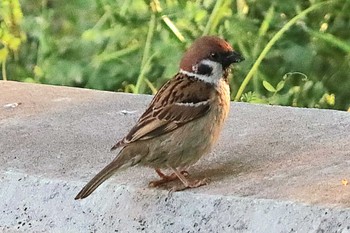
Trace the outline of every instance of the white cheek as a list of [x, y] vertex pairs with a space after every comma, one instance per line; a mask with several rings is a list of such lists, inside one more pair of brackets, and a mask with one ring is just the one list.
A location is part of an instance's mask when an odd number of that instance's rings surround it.
[[200, 64], [203, 64], [208, 66], [211, 67], [212, 71], [210, 75], [205, 75], [189, 72], [181, 69], [180, 72], [181, 73], [190, 76], [194, 77], [203, 81], [207, 83], [209, 83], [213, 84], [217, 86], [223, 76], [223, 68], [221, 64], [220, 63], [209, 60], [206, 59], [206, 60], [201, 61]]
[[209, 60], [204, 60], [200, 63], [206, 65], [212, 68], [212, 72], [210, 76], [210, 80], [211, 79], [213, 83], [218, 83], [219, 81], [223, 76], [223, 68], [221, 64], [220, 63]]

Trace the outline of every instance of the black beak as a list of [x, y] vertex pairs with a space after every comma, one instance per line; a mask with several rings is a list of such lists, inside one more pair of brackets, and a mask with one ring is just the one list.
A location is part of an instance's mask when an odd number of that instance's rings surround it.
[[243, 56], [239, 53], [234, 51], [228, 56], [227, 57], [228, 62], [230, 62], [230, 64], [234, 63], [238, 63], [243, 61], [245, 60]]
[[238, 63], [245, 60], [243, 56], [240, 53], [233, 51], [231, 52], [224, 57], [222, 63], [224, 68], [226, 68], [230, 66], [230, 65], [234, 63]]

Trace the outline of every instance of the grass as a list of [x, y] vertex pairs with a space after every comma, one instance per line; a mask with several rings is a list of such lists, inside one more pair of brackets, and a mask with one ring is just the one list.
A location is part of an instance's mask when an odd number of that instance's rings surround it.
[[[9, 47], [9, 52], [5, 57], [0, 55], [2, 70], [0, 79], [4, 79], [116, 91], [153, 94], [166, 81], [178, 71], [178, 64], [183, 53], [193, 40], [203, 35], [217, 35], [229, 41], [237, 51], [243, 54], [246, 60], [235, 66], [234, 76], [230, 81], [233, 100], [303, 107], [311, 107], [347, 110], [350, 106], [350, 81], [347, 77], [350, 69], [350, 25], [349, 21], [350, 1], [346, 0], [323, 1], [319, 0], [310, 1], [296, 0], [291, 4], [283, 1], [213, 0], [197, 0], [191, 1], [173, 0], [127, 1], [119, 5], [114, 1], [102, 0], [38, 2], [32, 1], [19, 4], [19, 0], [3, 0], [0, 10], [0, 20], [8, 22], [1, 24], [0, 43], [0, 52]], [[6, 7], [9, 1], [18, 3], [15, 8]], [[303, 74], [307, 79], [300, 79], [298, 75], [286, 74]]]
[[[271, 39], [266, 45], [254, 63], [252, 67], [249, 71], [247, 75], [244, 79], [234, 99], [235, 101], [239, 101], [243, 93], [243, 92], [255, 73], [257, 72], [258, 68], [261, 64], [262, 60], [266, 57], [267, 54], [272, 48], [277, 41], [282, 38], [286, 31], [290, 29], [290, 27], [297, 23], [299, 19], [300, 19], [309, 13], [320, 8], [321, 7], [331, 3], [335, 1], [326, 1], [328, 2], [323, 2], [313, 5], [299, 13], [287, 22]], [[258, 34], [262, 34], [264, 33], [260, 33]]]

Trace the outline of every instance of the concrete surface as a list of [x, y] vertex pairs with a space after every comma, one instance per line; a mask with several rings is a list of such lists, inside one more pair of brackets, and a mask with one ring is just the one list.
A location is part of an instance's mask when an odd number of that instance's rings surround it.
[[342, 179], [350, 181], [350, 112], [232, 103], [231, 113], [218, 145], [212, 153], [193, 166], [189, 171], [193, 177], [209, 177], [212, 181], [208, 186], [176, 193], [169, 197], [166, 189], [154, 189], [146, 187], [149, 181], [156, 178], [155, 172], [147, 168], [133, 168], [119, 173], [105, 183], [88, 198], [75, 202], [74, 197], [87, 181], [115, 157], [117, 152], [109, 152], [110, 147], [130, 129], [149, 102], [152, 96], [114, 93], [71, 88], [0, 81], [0, 232], [218, 232], [350, 232], [350, 185], [342, 185]]

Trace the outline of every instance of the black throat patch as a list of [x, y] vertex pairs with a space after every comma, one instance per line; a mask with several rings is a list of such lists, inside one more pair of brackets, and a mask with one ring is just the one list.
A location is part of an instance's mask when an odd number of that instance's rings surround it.
[[205, 64], [199, 64], [196, 71], [197, 74], [209, 76], [212, 74], [212, 67], [209, 66]]

